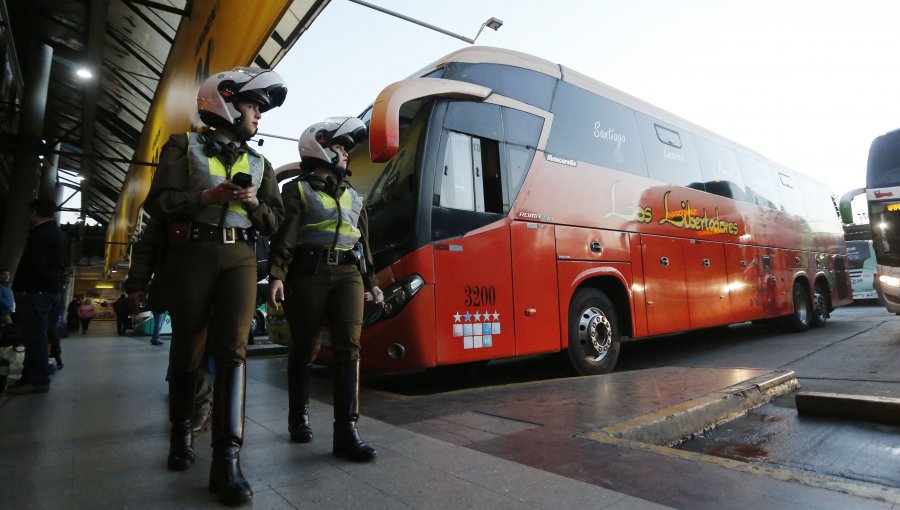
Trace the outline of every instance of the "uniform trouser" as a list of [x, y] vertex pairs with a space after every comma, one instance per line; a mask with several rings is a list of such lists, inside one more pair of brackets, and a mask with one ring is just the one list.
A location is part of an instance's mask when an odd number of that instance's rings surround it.
[[16, 316], [21, 326], [23, 337], [23, 342], [26, 348], [22, 376], [22, 380], [35, 384], [50, 384], [48, 365], [49, 358], [48, 339], [48, 326], [51, 322], [56, 320], [55, 313], [62, 294], [56, 293], [27, 293], [16, 298], [17, 309]]
[[191, 240], [186, 245], [168, 248], [164, 272], [166, 280], [168, 301], [173, 333], [170, 352], [170, 362], [173, 369], [182, 372], [195, 372], [204, 360], [204, 353], [208, 352], [214, 359], [217, 367], [229, 367], [243, 362], [246, 356], [248, 332], [251, 324], [256, 301], [256, 257], [252, 244], [240, 241], [230, 245], [215, 241]]
[[320, 346], [320, 330], [326, 319], [330, 326], [330, 339], [336, 364], [359, 359], [360, 341], [364, 303], [364, 288], [361, 275], [354, 263], [331, 266], [322, 263], [315, 274], [305, 274], [289, 269], [285, 286], [285, 310], [292, 337], [290, 355], [292, 359], [300, 359], [303, 364], [313, 363]]

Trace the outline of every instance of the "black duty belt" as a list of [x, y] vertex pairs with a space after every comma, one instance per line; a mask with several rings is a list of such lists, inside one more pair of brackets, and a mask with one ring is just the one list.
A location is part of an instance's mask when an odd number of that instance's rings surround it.
[[311, 262], [316, 265], [320, 263], [333, 266], [347, 264], [353, 264], [357, 263], [357, 257], [349, 250], [334, 250], [323, 247], [305, 247], [301, 246], [295, 250], [294, 257], [304, 262], [310, 263]]
[[252, 229], [248, 229], [232, 227], [219, 227], [201, 224], [191, 226], [190, 239], [195, 240], [216, 241], [225, 244], [233, 244], [237, 241], [252, 243], [256, 242], [256, 232]]

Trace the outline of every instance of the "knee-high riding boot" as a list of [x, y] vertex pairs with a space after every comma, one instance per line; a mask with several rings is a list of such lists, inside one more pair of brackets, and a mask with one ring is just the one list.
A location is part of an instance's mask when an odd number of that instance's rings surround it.
[[334, 422], [333, 455], [358, 462], [367, 462], [375, 459], [377, 451], [360, 439], [356, 426], [359, 418], [359, 361], [355, 360], [348, 363], [336, 364], [334, 379]]
[[291, 442], [306, 443], [313, 441], [313, 432], [310, 426], [309, 415], [309, 405], [311, 364], [307, 364], [298, 356], [290, 355], [288, 362], [289, 418], [289, 430]]
[[167, 464], [170, 471], [184, 471], [193, 465], [195, 458], [193, 447], [191, 422], [194, 408], [194, 389], [196, 377], [196, 372], [182, 372], [171, 368], [169, 376], [169, 416], [171, 424], [170, 439], [170, 447]]
[[246, 376], [246, 366], [243, 361], [233, 366], [217, 366], [216, 371], [214, 391], [212, 434], [213, 455], [208, 486], [209, 490], [218, 495], [220, 502], [226, 505], [235, 506], [249, 502], [253, 494], [251, 489], [240, 468], [239, 455], [243, 440], [244, 409]]

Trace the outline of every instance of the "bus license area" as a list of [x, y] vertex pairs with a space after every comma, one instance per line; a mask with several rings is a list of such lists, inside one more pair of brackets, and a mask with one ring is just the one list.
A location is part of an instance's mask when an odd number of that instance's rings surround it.
[[462, 340], [464, 349], [477, 349], [493, 347], [495, 341], [502, 331], [501, 314], [494, 308], [496, 301], [496, 288], [492, 285], [465, 285], [463, 289], [464, 295], [463, 306], [450, 316], [453, 338]]
[[452, 322], [452, 337], [462, 339], [464, 349], [476, 349], [492, 347], [496, 337], [500, 335], [502, 330], [500, 317], [500, 313], [495, 310], [491, 313], [488, 309], [471, 311], [467, 309], [462, 313], [458, 310], [451, 316]]

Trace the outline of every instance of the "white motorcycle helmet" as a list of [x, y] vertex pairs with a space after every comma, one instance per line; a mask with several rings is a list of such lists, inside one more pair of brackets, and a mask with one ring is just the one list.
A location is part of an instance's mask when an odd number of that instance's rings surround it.
[[243, 116], [236, 106], [236, 100], [249, 100], [258, 104], [261, 113], [282, 105], [288, 92], [283, 78], [273, 71], [259, 68], [239, 67], [228, 71], [216, 73], [205, 80], [198, 91], [197, 100], [198, 111], [201, 119], [205, 124], [216, 127], [240, 125]]
[[367, 135], [367, 128], [361, 120], [355, 117], [342, 117], [340, 118], [330, 118], [310, 126], [304, 130], [299, 139], [299, 151], [304, 168], [310, 168], [315, 163], [311, 160], [321, 161], [325, 166], [332, 167], [338, 162], [338, 156], [330, 147], [335, 144], [340, 144], [349, 152], [356, 144], [362, 142]]

